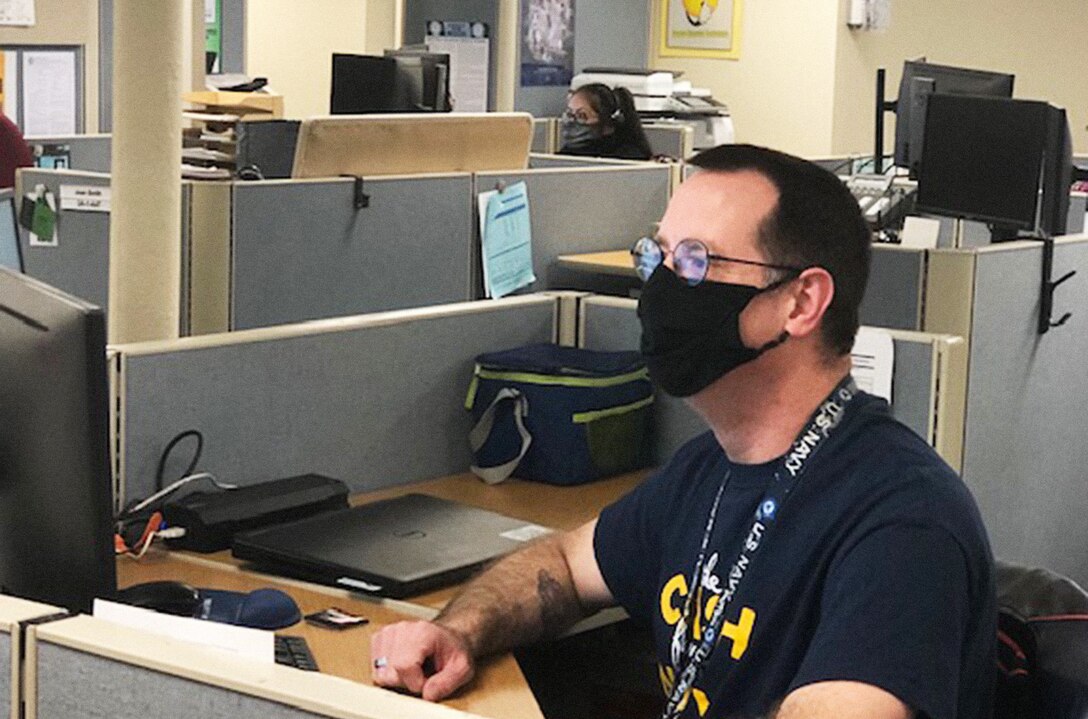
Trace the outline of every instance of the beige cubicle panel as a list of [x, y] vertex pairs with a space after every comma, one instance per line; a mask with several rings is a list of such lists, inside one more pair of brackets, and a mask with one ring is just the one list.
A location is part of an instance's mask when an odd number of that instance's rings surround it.
[[344, 175], [364, 176], [519, 170], [526, 168], [533, 134], [533, 117], [527, 113], [453, 113], [447, 114], [391, 114], [321, 117], [304, 120], [299, 131], [292, 178], [326, 178]]
[[307, 672], [271, 663], [266, 664], [234, 656], [227, 652], [118, 625], [83, 615], [32, 628], [28, 633], [26, 661], [26, 719], [48, 719], [72, 716], [108, 716], [120, 719], [139, 719], [149, 716], [231, 716], [237, 719], [289, 719], [333, 716], [342, 719], [458, 719], [477, 715], [317, 672]]
[[65, 612], [60, 608], [14, 597], [0, 595], [0, 716], [5, 716], [15, 719], [22, 717], [23, 685], [21, 623], [56, 615]]

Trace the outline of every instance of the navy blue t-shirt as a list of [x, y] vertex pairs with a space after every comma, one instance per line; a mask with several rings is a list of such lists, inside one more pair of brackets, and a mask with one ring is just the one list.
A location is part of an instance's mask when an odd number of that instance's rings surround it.
[[[852, 680], [880, 687], [930, 719], [982, 719], [990, 717], [994, 671], [996, 604], [991, 550], [976, 506], [965, 485], [922, 439], [891, 417], [885, 401], [861, 393], [784, 504], [725, 614], [721, 637], [695, 683], [682, 717], [763, 717], [795, 688], [825, 680]], [[730, 473], [707, 553], [707, 567], [695, 590], [701, 619], [686, 623], [699, 639], [778, 462], [746, 466], [731, 463], [709, 431], [686, 444], [661, 471], [600, 514], [594, 540], [596, 558], [612, 595], [637, 620], [651, 625], [666, 696], [676, 675], [670, 659], [673, 630], [683, 611], [710, 508], [726, 473]]]

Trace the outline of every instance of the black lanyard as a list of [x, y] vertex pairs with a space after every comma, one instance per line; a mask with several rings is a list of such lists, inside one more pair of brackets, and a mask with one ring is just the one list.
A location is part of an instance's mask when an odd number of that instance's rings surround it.
[[781, 460], [757, 508], [755, 516], [737, 558], [724, 578], [725, 583], [702, 638], [697, 644], [689, 645], [687, 637], [689, 618], [693, 617], [692, 605], [702, 581], [706, 556], [721, 498], [731, 477], [731, 472], [726, 472], [711, 508], [691, 580], [684, 610], [674, 630], [670, 651], [673, 665], [678, 673], [661, 719], [673, 719], [680, 713], [682, 704], [694, 685], [701, 667], [716, 647], [724, 620], [725, 609], [737, 593], [750, 568], [753, 556], [763, 544], [779, 513], [817, 453], [841, 422], [849, 405], [858, 394], [858, 388], [852, 376], [847, 375], [821, 404]]

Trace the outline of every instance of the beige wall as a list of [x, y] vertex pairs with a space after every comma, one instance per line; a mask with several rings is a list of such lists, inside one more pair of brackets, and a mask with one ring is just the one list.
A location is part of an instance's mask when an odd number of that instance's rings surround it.
[[822, 0], [748, 0], [743, 6], [739, 61], [659, 57], [660, 23], [658, 3], [654, 3], [654, 33], [650, 67], [683, 71], [695, 86], [709, 88], [715, 97], [729, 106], [735, 124], [738, 141], [761, 144], [808, 156], [827, 155], [831, 149], [834, 66], [838, 3]]
[[84, 108], [85, 130], [90, 133], [97, 132], [99, 107], [98, 88], [98, 0], [37, 0], [36, 5], [36, 25], [28, 28], [16, 27], [0, 27], [0, 45], [44, 44], [82, 45], [84, 49]]
[[[1019, 0], [989, 0], [983, 3], [966, 0], [892, 0], [892, 26], [886, 31], [861, 32], [844, 30], [840, 33], [836, 55], [836, 79], [832, 146], [836, 152], [870, 148], [872, 141], [872, 108], [876, 68], [887, 67], [889, 100], [897, 90], [903, 60], [924, 56], [932, 62], [1004, 71], [1016, 74], [1015, 97], [1047, 100], [1068, 110], [1076, 151], [1088, 153], [1088, 85], [1083, 72], [1088, 66], [1088, 3], [1083, 0], [1046, 0], [1038, 3]], [[890, 114], [886, 142], [890, 149], [894, 119]], [[843, 12], [847, 3], [839, 2]]]
[[297, 118], [328, 114], [331, 83], [331, 55], [335, 52], [363, 54], [369, 51], [368, 40], [383, 34], [367, 28], [368, 0], [250, 0], [247, 5], [246, 20], [246, 71], [248, 75], [267, 77], [271, 88], [284, 96], [286, 117]]

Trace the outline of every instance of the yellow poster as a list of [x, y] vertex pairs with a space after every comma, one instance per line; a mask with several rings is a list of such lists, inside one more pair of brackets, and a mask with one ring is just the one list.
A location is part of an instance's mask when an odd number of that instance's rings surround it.
[[739, 35], [741, 8], [741, 0], [659, 0], [661, 11], [660, 25], [661, 33], [659, 55], [666, 57], [700, 57], [734, 59], [739, 59]]

